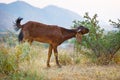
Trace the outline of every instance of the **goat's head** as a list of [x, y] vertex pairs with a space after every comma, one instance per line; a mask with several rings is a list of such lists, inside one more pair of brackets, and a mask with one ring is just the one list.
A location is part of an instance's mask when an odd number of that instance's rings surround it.
[[76, 33], [76, 38], [79, 43], [80, 43], [82, 39], [82, 35], [83, 35], [89, 32], [89, 29], [84, 27], [85, 26], [79, 26], [78, 28], [77, 26]]

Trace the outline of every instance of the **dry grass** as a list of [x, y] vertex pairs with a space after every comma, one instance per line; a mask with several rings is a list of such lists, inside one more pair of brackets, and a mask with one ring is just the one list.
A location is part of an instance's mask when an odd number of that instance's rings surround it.
[[[118, 65], [112, 65], [100, 66], [92, 64], [88, 64], [84, 62], [87, 61], [88, 63], [88, 59], [86, 60], [86, 57], [82, 56], [81, 55], [80, 59], [81, 57], [80, 62], [79, 64], [75, 64], [74, 61], [73, 57], [72, 59], [72, 54], [73, 52], [69, 50], [69, 51], [65, 49], [59, 49], [59, 54], [62, 55], [61, 59], [63, 63], [62, 68], [58, 68], [55, 63], [54, 56], [55, 55], [52, 55], [50, 65], [51, 63], [51, 68], [47, 68], [46, 65], [47, 57], [47, 53], [48, 49], [41, 47], [37, 45], [32, 45], [30, 48], [29, 55], [28, 59], [21, 62], [20, 61], [19, 67], [20, 71], [26, 73], [23, 77], [18, 79], [23, 80], [120, 80], [120, 66]], [[13, 52], [16, 53], [16, 47], [13, 47], [9, 49], [9, 52]], [[0, 80], [4, 80], [6, 76], [7, 75], [1, 74], [0, 75]], [[30, 76], [34, 75], [34, 74], [36, 75], [32, 77], [36, 77], [40, 76], [40, 78], [36, 78], [30, 79], [31, 78]], [[27, 75], [29, 75], [29, 78], [22, 79]], [[11, 80], [14, 78], [10, 79], [9, 78], [8, 76], [7, 80]], [[6, 51], [4, 48], [0, 50]], [[21, 45], [20, 48], [21, 50]], [[4, 52], [6, 53], [8, 52]], [[65, 62], [65, 66], [64, 64]], [[19, 49], [19, 46], [18, 47]], [[66, 60], [68, 61], [65, 61]]]
[[[27, 70], [32, 72], [34, 73], [35, 71], [37, 75], [40, 76], [40, 75], [44, 76], [44, 79], [47, 80], [120, 80], [120, 66], [116, 65], [112, 65], [100, 66], [92, 64], [66, 64], [66, 66], [62, 65], [62, 68], [58, 68], [55, 63], [54, 56], [55, 55], [52, 55], [51, 62], [51, 68], [47, 68], [46, 66], [47, 54], [46, 55], [47, 51], [46, 49], [42, 49], [41, 53], [38, 54], [35, 59], [31, 61], [32, 62], [25, 65], [25, 63], [23, 63], [22, 68], [22, 70], [26, 71]], [[68, 52], [66, 50], [62, 49], [62, 52], [59, 48], [59, 54], [63, 55], [66, 54], [67, 54], [67, 55], [64, 55], [67, 56], [68, 55], [69, 57], [67, 58], [69, 58], [71, 57], [66, 53]], [[69, 53], [71, 53], [70, 51]], [[83, 59], [84, 61], [84, 58]]]
[[49, 78], [47, 79], [54, 80], [119, 80], [120, 78], [120, 71], [118, 66], [79, 66], [73, 65], [75, 66], [63, 66], [61, 69], [53, 68], [46, 70], [42, 70], [45, 71], [46, 71], [47, 76], [45, 76]]
[[62, 66], [62, 68], [57, 68], [57, 65], [56, 67], [54, 63], [53, 65], [55, 66], [50, 67], [52, 68], [47, 68], [44, 64], [44, 66], [39, 63], [40, 62], [35, 61], [33, 64], [29, 65], [29, 69], [28, 70], [34, 73], [35, 71], [39, 77], [39, 75], [44, 75], [44, 79], [47, 80], [120, 80], [120, 66], [114, 65], [101, 66], [93, 65], [88, 65], [90, 66], [84, 65], [70, 65]]

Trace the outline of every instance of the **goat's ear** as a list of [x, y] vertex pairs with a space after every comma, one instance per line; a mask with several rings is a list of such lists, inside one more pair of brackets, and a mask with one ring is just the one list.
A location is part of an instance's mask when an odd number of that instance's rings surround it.
[[82, 29], [78, 29], [77, 32], [80, 32], [81, 30]]

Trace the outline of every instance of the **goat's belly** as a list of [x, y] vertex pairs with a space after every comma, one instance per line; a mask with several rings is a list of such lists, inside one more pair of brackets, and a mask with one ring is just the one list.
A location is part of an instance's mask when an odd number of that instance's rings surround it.
[[62, 39], [55, 39], [49, 38], [51, 39], [47, 38], [35, 38], [32, 40], [44, 43], [47, 43], [56, 45], [60, 45], [62, 43], [61, 40]]
[[36, 41], [44, 43], [52, 43], [52, 41], [48, 39], [42, 38], [34, 38], [34, 41]]

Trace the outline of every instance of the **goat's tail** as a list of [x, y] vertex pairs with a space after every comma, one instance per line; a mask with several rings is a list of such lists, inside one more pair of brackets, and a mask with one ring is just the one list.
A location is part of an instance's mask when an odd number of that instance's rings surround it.
[[[18, 17], [15, 22], [14, 25], [15, 32], [16, 31], [18, 31], [21, 27], [22, 29], [22, 25], [20, 23], [22, 22], [20, 21], [24, 19], [19, 17]], [[18, 36], [18, 41], [21, 42], [22, 42], [23, 38], [23, 34], [22, 30], [21, 30]]]
[[24, 36], [22, 30], [21, 30], [18, 36], [18, 41], [21, 42], [22, 42]]
[[20, 23], [22, 22], [20, 21], [24, 19], [19, 17], [18, 17], [15, 22], [14, 24], [14, 28], [17, 32], [22, 26]]

